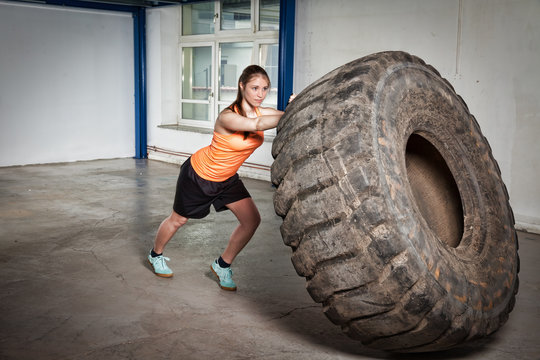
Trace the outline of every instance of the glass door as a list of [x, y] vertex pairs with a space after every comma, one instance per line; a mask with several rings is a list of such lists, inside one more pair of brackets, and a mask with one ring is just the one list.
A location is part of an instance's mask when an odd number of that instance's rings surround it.
[[279, 49], [278, 43], [272, 40], [265, 41], [259, 41], [254, 44], [257, 52], [256, 58], [259, 65], [265, 69], [270, 79], [270, 90], [262, 106], [277, 108], [277, 97], [278, 75]]
[[219, 56], [218, 63], [220, 67], [219, 74], [218, 112], [221, 111], [232, 103], [236, 99], [238, 86], [238, 80], [243, 70], [252, 63], [253, 46], [253, 42], [224, 42], [219, 44]]
[[205, 127], [213, 127], [213, 120], [214, 116], [212, 104], [214, 95], [213, 91], [214, 85], [214, 66], [212, 66], [212, 60], [214, 57], [214, 46], [212, 43], [204, 44], [198, 43], [197, 45], [191, 46], [187, 45], [181, 47], [182, 70], [181, 89], [181, 118], [183, 122], [192, 123], [195, 125]]

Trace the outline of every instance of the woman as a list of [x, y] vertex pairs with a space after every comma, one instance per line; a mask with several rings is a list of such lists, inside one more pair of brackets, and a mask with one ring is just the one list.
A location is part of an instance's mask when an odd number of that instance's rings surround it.
[[212, 204], [217, 211], [231, 210], [240, 223], [231, 235], [227, 246], [221, 256], [211, 264], [212, 272], [217, 276], [221, 289], [236, 291], [236, 285], [232, 278], [231, 263], [253, 236], [261, 220], [258, 210], [249, 193], [236, 173], [244, 161], [262, 144], [264, 136], [263, 130], [274, 128], [284, 112], [272, 108], [260, 107], [270, 88], [270, 80], [265, 70], [257, 65], [251, 65], [244, 70], [239, 79], [237, 97], [231, 105], [220, 113], [216, 121], [211, 145], [201, 149], [183, 163], [178, 180], [172, 214], [162, 222], [157, 232], [153, 248], [148, 257], [155, 274], [162, 277], [171, 277], [173, 273], [166, 263], [169, 259], [162, 255], [164, 248], [179, 228], [183, 226], [190, 218], [199, 219], [208, 215]]

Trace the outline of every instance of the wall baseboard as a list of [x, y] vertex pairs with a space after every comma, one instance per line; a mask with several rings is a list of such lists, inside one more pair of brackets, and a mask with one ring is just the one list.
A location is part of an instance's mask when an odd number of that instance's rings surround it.
[[515, 226], [516, 230], [524, 231], [529, 233], [540, 234], [540, 219], [522, 215], [516, 214], [515, 215], [516, 221]]

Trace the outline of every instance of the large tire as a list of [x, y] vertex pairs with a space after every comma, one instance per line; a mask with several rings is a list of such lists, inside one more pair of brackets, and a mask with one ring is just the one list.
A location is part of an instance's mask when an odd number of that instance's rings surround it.
[[329, 73], [301, 92], [289, 106], [279, 125], [273, 148], [272, 182], [277, 186], [274, 199], [275, 211], [284, 218], [281, 231], [284, 242], [293, 249], [292, 262], [299, 275], [306, 277], [308, 291], [314, 300], [323, 304], [324, 312], [331, 321], [340, 325], [346, 334], [370, 347], [401, 352], [416, 352], [441, 350], [493, 333], [506, 321], [515, 301], [518, 285], [519, 262], [513, 216], [498, 166], [477, 123], [464, 102], [436, 70], [418, 58], [402, 52], [385, 52], [371, 55], [347, 64]]

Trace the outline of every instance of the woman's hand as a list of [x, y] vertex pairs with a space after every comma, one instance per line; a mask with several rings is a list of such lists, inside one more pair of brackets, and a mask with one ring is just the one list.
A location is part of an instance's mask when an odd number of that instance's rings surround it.
[[297, 94], [292, 93], [294, 94], [291, 94], [288, 100], [288, 104], [290, 103], [295, 99], [296, 95]]

